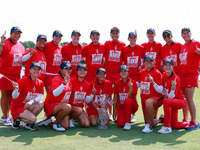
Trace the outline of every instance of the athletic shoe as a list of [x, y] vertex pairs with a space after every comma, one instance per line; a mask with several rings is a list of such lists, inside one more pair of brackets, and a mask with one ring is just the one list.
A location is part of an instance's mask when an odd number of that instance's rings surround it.
[[26, 125], [24, 126], [27, 130], [28, 129], [32, 131], [35, 131], [39, 129], [36, 127], [35, 128], [35, 124], [31, 124], [31, 125], [26, 123]]
[[109, 117], [110, 121], [113, 121], [113, 116], [110, 112]]
[[149, 133], [153, 131], [152, 126], [148, 124], [147, 123], [142, 131], [144, 133]]
[[16, 119], [15, 123], [12, 117], [12, 128], [15, 129], [20, 129], [20, 123], [19, 119]]
[[52, 121], [52, 119], [50, 118], [48, 118], [44, 120], [37, 123], [37, 126], [43, 126], [48, 127], [49, 123], [53, 122]]
[[62, 127], [61, 124], [53, 124], [53, 129], [57, 131], [65, 131], [65, 128]]
[[171, 133], [172, 131], [171, 127], [162, 127], [159, 131], [158, 129], [158, 133], [166, 134], [167, 133]]
[[11, 119], [8, 115], [5, 119], [2, 115], [1, 119], [1, 123], [2, 122], [4, 126], [11, 126], [12, 124]]
[[187, 130], [192, 130], [199, 129], [199, 125], [193, 121], [190, 121], [189, 125], [184, 128]]
[[129, 123], [125, 123], [125, 126], [122, 128], [125, 130], [130, 130], [131, 128], [131, 124]]
[[135, 115], [131, 115], [131, 122], [134, 123], [136, 122], [136, 118]]
[[74, 119], [70, 119], [70, 128], [71, 128], [75, 127], [74, 123]]
[[160, 122], [160, 123], [164, 123], [164, 115], [161, 114], [159, 118]]

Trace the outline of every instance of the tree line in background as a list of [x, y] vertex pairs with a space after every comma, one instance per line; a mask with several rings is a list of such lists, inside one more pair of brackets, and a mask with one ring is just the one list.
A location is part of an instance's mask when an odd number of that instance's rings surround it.
[[[23, 42], [20, 41], [20, 43], [26, 48], [24, 49], [31, 48], [32, 48], [36, 46], [36, 44], [35, 43], [31, 41], [27, 41]], [[63, 46], [69, 43], [70, 42], [64, 42], [60, 43], [61, 46]], [[83, 42], [84, 43], [80, 43], [83, 45], [87, 45], [87, 43]]]

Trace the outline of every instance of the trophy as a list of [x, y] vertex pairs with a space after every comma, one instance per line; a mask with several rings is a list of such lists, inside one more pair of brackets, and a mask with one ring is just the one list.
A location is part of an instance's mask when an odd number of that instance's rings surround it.
[[106, 119], [107, 121], [108, 115], [107, 110], [105, 108], [106, 102], [107, 104], [106, 100], [102, 100], [100, 101], [101, 109], [103, 111], [99, 112], [98, 117], [99, 115], [100, 125], [99, 124], [98, 129], [108, 129], [108, 128], [105, 124]]

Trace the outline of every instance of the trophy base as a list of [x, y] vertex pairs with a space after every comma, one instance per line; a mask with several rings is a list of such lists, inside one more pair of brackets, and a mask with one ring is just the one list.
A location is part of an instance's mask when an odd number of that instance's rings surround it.
[[102, 130], [108, 129], [108, 126], [104, 125], [100, 125], [99, 124], [98, 129], [104, 129]]

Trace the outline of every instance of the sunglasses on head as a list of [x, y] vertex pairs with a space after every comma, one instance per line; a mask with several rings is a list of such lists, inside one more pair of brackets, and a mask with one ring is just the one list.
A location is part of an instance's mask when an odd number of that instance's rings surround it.
[[168, 35], [163, 35], [164, 38], [169, 37], [170, 37], [170, 34], [166, 34]]

